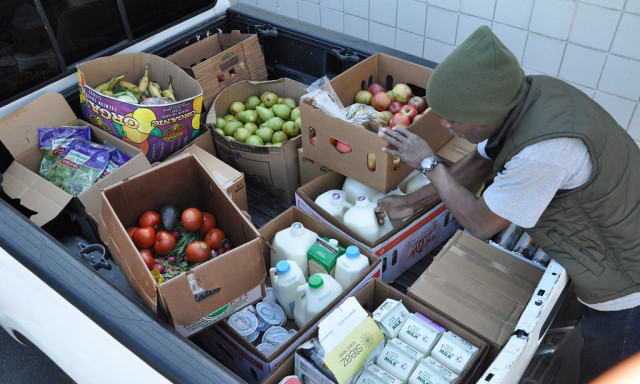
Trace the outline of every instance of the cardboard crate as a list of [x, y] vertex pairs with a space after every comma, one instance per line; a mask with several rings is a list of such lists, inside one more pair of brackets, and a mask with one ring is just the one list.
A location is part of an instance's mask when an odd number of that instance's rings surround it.
[[[297, 149], [301, 147], [301, 137], [294, 138], [277, 146], [268, 145], [262, 146], [255, 146], [228, 140], [222, 135], [214, 131], [214, 140], [218, 157], [233, 167], [243, 172], [247, 180], [251, 180], [282, 200], [293, 203], [295, 191], [300, 185], [300, 178]], [[271, 91], [282, 97], [290, 97], [297, 101], [306, 91], [306, 85], [287, 78], [262, 82], [244, 81], [231, 85], [219, 94], [216, 98], [212, 109], [207, 115], [207, 125], [213, 126], [217, 117], [226, 115], [232, 102], [237, 101], [244, 101], [251, 95], [260, 95], [266, 91]]]
[[[141, 149], [150, 162], [161, 161], [185, 146], [200, 134], [200, 120], [202, 109], [203, 92], [199, 83], [179, 67], [168, 60], [152, 54], [136, 52], [98, 58], [77, 65], [80, 89], [80, 100], [82, 113], [85, 119], [93, 124]], [[141, 105], [122, 101], [95, 91], [93, 87], [105, 82], [114, 76], [125, 74], [124, 80], [137, 84], [143, 73], [148, 64], [150, 80], [158, 82], [162, 89], [166, 89], [170, 78], [177, 101], [166, 105]]]
[[[414, 170], [403, 162], [395, 171], [392, 157], [381, 150], [388, 143], [375, 133], [362, 127], [328, 115], [320, 109], [312, 105], [311, 99], [303, 99], [300, 106], [302, 127], [302, 145], [305, 155], [332, 170], [361, 182], [383, 193], [387, 193]], [[402, 83], [424, 89], [432, 70], [416, 64], [384, 54], [378, 53], [364, 60], [332, 79], [330, 83], [345, 107], [354, 103], [355, 94], [373, 81], [385, 86], [389, 78], [391, 85]], [[439, 120], [433, 112], [429, 112], [409, 125], [408, 129], [426, 140], [433, 149], [437, 151], [451, 139], [452, 135], [439, 124]], [[351, 145], [352, 151], [348, 153], [340, 153], [331, 142], [331, 137]], [[373, 172], [367, 168], [367, 155], [370, 151], [376, 155], [376, 168]], [[317, 138], [316, 145], [311, 144], [312, 130]]]
[[[341, 335], [341, 327], [335, 324], [353, 324], [349, 316], [353, 316], [361, 306], [368, 314], [372, 314], [387, 298], [400, 301], [410, 313], [420, 313], [447, 330], [455, 333], [480, 349], [461, 373], [455, 383], [468, 383], [475, 382], [484, 369], [489, 348], [487, 341], [479, 334], [466, 328], [457, 319], [453, 319], [436, 310], [413, 299], [378, 279], [372, 279], [352, 295], [353, 300], [344, 302], [341, 306], [330, 313], [318, 324], [318, 331], [313, 333], [309, 339], [317, 337], [326, 349], [325, 364], [331, 371], [331, 362], [338, 360], [337, 356], [350, 356], [354, 359], [371, 353], [375, 346], [365, 346], [359, 343], [362, 339], [357, 335], [356, 331], [367, 334], [371, 340], [383, 337], [371, 319], [371, 315], [366, 320], [370, 324], [361, 323], [360, 328], [355, 329], [353, 333], [348, 335]], [[297, 376], [306, 378], [305, 383], [319, 384], [333, 383], [311, 363], [305, 359], [298, 348], [294, 355], [294, 371]], [[344, 340], [337, 344], [333, 343], [331, 339], [340, 339], [341, 336]], [[345, 341], [348, 337], [355, 338], [351, 344]], [[357, 347], [361, 348], [362, 353], [354, 353]], [[343, 365], [347, 367], [351, 361], [347, 360]]]
[[[199, 344], [204, 344], [206, 349], [218, 360], [249, 382], [259, 382], [265, 378], [301, 344], [316, 327], [319, 320], [332, 308], [342, 301], [371, 279], [379, 277], [381, 272], [380, 259], [363, 249], [361, 253], [369, 258], [370, 265], [360, 280], [353, 283], [321, 313], [311, 320], [291, 339], [270, 356], [265, 356], [252, 344], [240, 336], [225, 322], [220, 322], [205, 332], [198, 335]], [[295, 222], [301, 222], [304, 227], [316, 232], [320, 237], [336, 238], [341, 246], [355, 245], [348, 238], [318, 221], [295, 207], [291, 207], [260, 228], [260, 233], [264, 240], [262, 253], [266, 269], [270, 268], [270, 244], [278, 231], [288, 228]], [[288, 320], [285, 329], [298, 329], [293, 320]]]
[[304, 185], [310, 182], [317, 177], [321, 176], [328, 172], [331, 172], [331, 169], [317, 162], [313, 159], [306, 156], [304, 152], [303, 148], [298, 148], [298, 160], [299, 164], [301, 185]]
[[382, 280], [389, 283], [399, 276], [411, 266], [421, 259], [437, 246], [441, 244], [451, 237], [459, 227], [449, 210], [441, 203], [429, 209], [422, 209], [387, 234], [374, 242], [367, 241], [355, 233], [342, 222], [329, 214], [314, 202], [321, 193], [331, 189], [341, 189], [346, 177], [335, 172], [329, 172], [300, 187], [296, 192], [296, 206], [349, 238], [361, 247], [381, 258], [382, 266]]
[[66, 192], [40, 176], [39, 171], [43, 153], [38, 144], [38, 127], [75, 126], [90, 126], [90, 124], [77, 118], [73, 111], [61, 94], [49, 92], [0, 120], [0, 139], [14, 158], [13, 162], [3, 174], [2, 186], [5, 193], [12, 198], [19, 199], [21, 205], [34, 212], [29, 219], [37, 225], [42, 226], [55, 218], [66, 208], [78, 213], [87, 214], [97, 226], [101, 210], [101, 189], [151, 168], [150, 163], [139, 149], [122, 141], [95, 127], [91, 126], [92, 140], [99, 143], [106, 141], [122, 150], [131, 157], [129, 161], [76, 197]]
[[[155, 312], [161, 304], [178, 333], [188, 336], [195, 333], [262, 297], [266, 272], [261, 254], [262, 247], [259, 233], [255, 227], [218, 184], [203, 163], [194, 155], [185, 153], [102, 191], [103, 208], [99, 228], [100, 235], [131, 286], [148, 308]], [[196, 207], [212, 213], [217, 220], [217, 226], [223, 230], [233, 245], [233, 249], [198, 266], [190, 271], [159, 284], [155, 280], [142, 260], [137, 249], [126, 232], [126, 228], [136, 225], [139, 215], [148, 210], [159, 211], [165, 204], [171, 204], [181, 209]], [[205, 292], [193, 293], [189, 276], [193, 277]], [[238, 273], [242, 273], [242, 279], [238, 279]]]
[[179, 66], [198, 81], [202, 87], [204, 96], [203, 105], [206, 110], [211, 109], [213, 101], [218, 94], [229, 85], [245, 80], [262, 81], [267, 79], [267, 72], [259, 40], [256, 34], [243, 34], [235, 30], [230, 33], [217, 33], [188, 46], [166, 58]]
[[468, 329], [472, 330], [489, 342], [491, 349], [489, 356], [491, 361], [513, 334], [524, 310], [536, 289], [543, 275], [544, 271], [474, 237], [462, 231], [458, 231], [445, 245], [427, 269], [408, 290], [408, 295], [415, 299], [457, 321]]

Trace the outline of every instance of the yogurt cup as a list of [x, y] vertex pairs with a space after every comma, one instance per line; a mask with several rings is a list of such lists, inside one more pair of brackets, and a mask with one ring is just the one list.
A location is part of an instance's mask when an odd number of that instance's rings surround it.
[[256, 304], [257, 317], [263, 321], [269, 326], [282, 326], [286, 323], [287, 317], [283, 309], [278, 304], [267, 302], [260, 302]]
[[277, 348], [283, 344], [293, 336], [293, 334], [289, 333], [286, 329], [280, 326], [273, 326], [268, 329], [264, 333], [262, 337], [262, 342], [270, 344]]
[[384, 335], [389, 339], [397, 337], [398, 334], [402, 326], [407, 319], [409, 315], [408, 311], [401, 301], [394, 300], [388, 298], [374, 311], [372, 316], [374, 321], [379, 325]]
[[259, 332], [257, 329], [258, 324], [258, 320], [255, 315], [248, 311], [243, 310], [232, 314], [226, 322], [240, 335], [251, 342], [255, 341], [259, 334]]
[[267, 357], [276, 352], [278, 348], [273, 345], [269, 343], [261, 343], [256, 346], [257, 349]]

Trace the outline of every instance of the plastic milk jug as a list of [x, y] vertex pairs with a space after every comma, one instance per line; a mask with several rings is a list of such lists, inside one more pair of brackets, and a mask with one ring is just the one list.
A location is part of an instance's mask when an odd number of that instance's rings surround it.
[[275, 268], [270, 268], [270, 274], [271, 284], [274, 289], [277, 302], [283, 309], [289, 319], [293, 319], [293, 309], [295, 302], [297, 287], [306, 283], [303, 273], [299, 266], [296, 262], [288, 260], [282, 260], [277, 263]]
[[406, 188], [408, 181], [418, 174], [421, 173], [420, 170], [416, 170], [418, 169], [414, 170], [398, 184], [398, 188], [404, 193], [406, 193]]
[[378, 191], [370, 187], [351, 178], [347, 177], [343, 184], [342, 190], [345, 194], [345, 199], [349, 204], [353, 205], [356, 203], [356, 199], [360, 196], [366, 196], [371, 202], [376, 194], [378, 194]]
[[332, 277], [327, 274], [319, 273], [310, 276], [308, 283], [298, 286], [297, 291], [296, 299], [293, 312], [296, 325], [301, 328], [315, 316], [328, 306], [331, 302], [343, 292], [341, 285]]
[[302, 223], [298, 222], [294, 222], [290, 228], [283, 229], [275, 234], [272, 244], [271, 258], [271, 268], [276, 267], [278, 261], [283, 260], [291, 260], [297, 263], [302, 271], [306, 280], [309, 275], [309, 270], [307, 258], [307, 251], [313, 244], [318, 236], [315, 232], [304, 227]]
[[341, 285], [343, 289], [347, 289], [351, 284], [361, 278], [365, 271], [369, 266], [369, 260], [366, 256], [361, 254], [358, 247], [352, 245], [347, 247], [345, 254], [339, 257], [336, 264], [335, 273], [335, 280]]
[[376, 204], [371, 203], [369, 199], [365, 196], [359, 196], [356, 200], [355, 205], [346, 212], [343, 220], [344, 224], [356, 233], [368, 241], [373, 242], [379, 238], [379, 226], [374, 211]]
[[430, 182], [428, 178], [421, 172], [419, 172], [410, 179], [408, 181], [405, 188], [405, 192], [406, 194], [410, 194], [416, 191], [424, 186], [429, 184]]
[[325, 192], [321, 194], [316, 198], [315, 203], [319, 205], [321, 208], [334, 217], [342, 221], [344, 214], [348, 208], [351, 204], [346, 204], [345, 195], [343, 191], [334, 189]]

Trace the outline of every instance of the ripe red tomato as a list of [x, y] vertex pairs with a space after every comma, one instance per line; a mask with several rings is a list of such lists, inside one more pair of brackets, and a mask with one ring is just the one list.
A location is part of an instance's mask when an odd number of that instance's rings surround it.
[[204, 240], [211, 248], [212, 249], [217, 249], [222, 245], [222, 241], [225, 239], [225, 233], [219, 228], [212, 228], [212, 229], [208, 231], [206, 235]]
[[176, 242], [175, 237], [170, 232], [166, 231], [158, 231], [155, 236], [154, 246], [154, 250], [159, 256], [163, 256], [170, 252], [174, 249]]
[[150, 248], [153, 246], [155, 238], [155, 230], [151, 227], [144, 227], [136, 229], [133, 233], [132, 238], [134, 243], [138, 249], [143, 249]]
[[199, 230], [203, 224], [204, 220], [202, 211], [197, 208], [188, 208], [184, 210], [181, 216], [182, 227], [188, 231], [194, 232]]
[[147, 249], [143, 249], [139, 251], [142, 258], [149, 270], [152, 270], [155, 263], [155, 261], [151, 252]]
[[133, 237], [132, 236], [134, 231], [138, 229], [138, 227], [137, 226], [133, 226], [131, 227], [130, 227], [126, 230], [128, 235], [129, 235], [129, 237], [133, 239]]
[[138, 227], [151, 227], [156, 231], [160, 229], [161, 225], [161, 218], [158, 212], [152, 211], [145, 211], [140, 217], [138, 221]]
[[211, 249], [207, 243], [203, 241], [196, 241], [189, 244], [186, 249], [186, 253], [187, 261], [194, 263], [200, 263], [209, 260], [211, 257]]
[[203, 223], [200, 229], [199, 230], [202, 234], [206, 234], [211, 229], [216, 227], [216, 221], [214, 215], [209, 212], [203, 212]]

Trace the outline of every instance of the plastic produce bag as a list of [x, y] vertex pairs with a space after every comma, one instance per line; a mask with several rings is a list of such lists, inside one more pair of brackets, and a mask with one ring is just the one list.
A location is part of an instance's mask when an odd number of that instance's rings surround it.
[[327, 76], [323, 76], [312, 83], [307, 89], [308, 93], [301, 97], [302, 100], [310, 100], [312, 105], [321, 110], [329, 116], [353, 123], [367, 125], [369, 120], [369, 116], [377, 112], [374, 108], [366, 104], [355, 103], [345, 108], [331, 85]]

